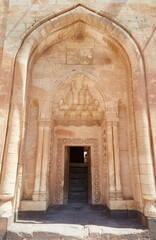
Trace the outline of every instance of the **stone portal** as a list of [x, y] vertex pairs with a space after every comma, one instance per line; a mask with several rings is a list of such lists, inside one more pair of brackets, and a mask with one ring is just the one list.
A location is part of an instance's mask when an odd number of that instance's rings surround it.
[[[20, 206], [20, 211], [29, 210], [45, 210], [49, 205], [64, 204], [68, 202], [68, 189], [69, 185], [66, 177], [69, 173], [69, 165], [67, 160], [68, 156], [67, 152], [68, 147], [91, 147], [89, 168], [90, 174], [88, 197], [90, 204], [105, 204], [111, 209], [136, 209], [136, 202], [140, 201], [141, 192], [138, 177], [139, 173], [137, 163], [136, 140], [132, 100], [131, 83], [131, 78], [129, 78], [127, 67], [129, 64], [127, 56], [119, 44], [114, 41], [109, 35], [103, 39], [103, 34], [83, 21], [73, 22], [74, 27], [77, 31], [70, 31], [73, 35], [53, 44], [51, 38], [47, 38], [47, 43], [46, 48], [36, 59], [34, 54], [30, 60], [28, 80], [29, 84], [29, 91], [27, 97], [27, 124], [25, 142], [24, 166], [22, 188]], [[71, 30], [69, 25], [67, 30]]]

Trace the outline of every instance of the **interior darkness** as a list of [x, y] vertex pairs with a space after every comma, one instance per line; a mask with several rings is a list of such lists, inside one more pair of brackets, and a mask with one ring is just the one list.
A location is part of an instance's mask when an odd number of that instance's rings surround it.
[[70, 147], [70, 162], [73, 163], [84, 163], [84, 147]]

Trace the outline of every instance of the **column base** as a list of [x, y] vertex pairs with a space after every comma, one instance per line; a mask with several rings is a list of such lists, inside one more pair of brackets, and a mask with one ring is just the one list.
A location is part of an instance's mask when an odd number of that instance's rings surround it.
[[47, 201], [47, 192], [34, 192], [33, 194], [33, 198], [32, 196], [33, 201]]
[[38, 201], [26, 200], [22, 200], [20, 203], [19, 211], [22, 211], [20, 212], [25, 211], [46, 211], [48, 207], [48, 205], [47, 201]]
[[123, 198], [123, 196], [122, 191], [110, 191], [109, 194], [109, 198], [112, 200], [122, 200]]
[[41, 201], [47, 201], [47, 192], [40, 192], [39, 199]]
[[126, 200], [120, 199], [122, 200], [116, 200], [110, 199], [108, 203], [107, 204], [108, 208], [112, 210], [128, 210], [126, 209], [131, 210], [136, 210], [136, 204], [134, 200]]
[[12, 212], [12, 202], [10, 201], [6, 202], [7, 201], [3, 202], [0, 202], [0, 239], [5, 239], [6, 236], [6, 232], [9, 225], [10, 226], [14, 221], [14, 214]]
[[32, 197], [33, 201], [39, 201], [39, 192], [33, 192], [33, 196]]
[[5, 214], [1, 216], [0, 214], [0, 239], [6, 239], [6, 235], [7, 229], [14, 221], [14, 215], [12, 214]]

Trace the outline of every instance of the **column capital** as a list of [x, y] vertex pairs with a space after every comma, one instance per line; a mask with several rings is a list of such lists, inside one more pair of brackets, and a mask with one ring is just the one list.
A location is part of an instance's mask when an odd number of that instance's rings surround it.
[[113, 122], [111, 121], [106, 121], [106, 126], [108, 127], [112, 127], [113, 126]]
[[119, 121], [113, 121], [112, 123], [113, 127], [118, 127]]
[[116, 112], [106, 111], [105, 114], [105, 119], [106, 123], [109, 122], [119, 122], [119, 118], [117, 117], [117, 113]]
[[42, 127], [50, 127], [51, 125], [51, 119], [39, 118], [38, 121], [38, 125]]
[[119, 122], [117, 121], [106, 121], [106, 126], [111, 127], [118, 127]]

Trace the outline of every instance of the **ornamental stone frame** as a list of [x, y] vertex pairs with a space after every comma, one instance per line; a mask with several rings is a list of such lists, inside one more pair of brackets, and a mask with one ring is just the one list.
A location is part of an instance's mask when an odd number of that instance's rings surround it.
[[[31, 63], [40, 56], [42, 52], [48, 48], [48, 44], [46, 41], [48, 35], [52, 36], [49, 42], [50, 46], [55, 43], [61, 39], [53, 35], [56, 30], [61, 31], [61, 27], [66, 27], [72, 24], [76, 21], [83, 21], [86, 25], [90, 24], [100, 32], [107, 33], [112, 41], [118, 44], [119, 51], [124, 52], [128, 67], [127, 68], [131, 91], [133, 92], [133, 104], [135, 124], [137, 144], [137, 149], [136, 149], [139, 172], [138, 178], [140, 182], [142, 194], [141, 197], [143, 203], [140, 211], [148, 217], [156, 217], [156, 192], [155, 183], [154, 166], [151, 145], [150, 119], [148, 107], [146, 84], [146, 70], [143, 55], [136, 41], [126, 29], [125, 29], [119, 24], [105, 16], [94, 12], [94, 11], [79, 4], [74, 7], [57, 16], [52, 16], [43, 20], [42, 22], [33, 26], [21, 40], [20, 45], [15, 60], [11, 105], [9, 116], [7, 138], [4, 153], [4, 161], [0, 186], [0, 198], [3, 202], [16, 201], [15, 192], [16, 185], [18, 185], [18, 176], [16, 176], [17, 172], [21, 172], [19, 169], [23, 163], [21, 162], [25, 138], [25, 123], [26, 101], [28, 93], [28, 86], [27, 77], [30, 73], [33, 67], [29, 67], [29, 73], [27, 70], [31, 59], [33, 59]], [[9, 176], [9, 168], [12, 163], [14, 163], [14, 168]], [[11, 147], [14, 146], [14, 151], [12, 154]], [[15, 126], [16, 128], [16, 138], [14, 134]], [[66, 38], [67, 33], [62, 38], [62, 40]], [[145, 175], [148, 181], [145, 184]], [[35, 49], [40, 50], [35, 52]], [[8, 175], [10, 179], [8, 182]]]
[[62, 182], [64, 182], [64, 159], [65, 159], [63, 151], [66, 145], [67, 146], [79, 146], [77, 145], [86, 146], [90, 146], [91, 148], [91, 184], [92, 188], [91, 201], [92, 204], [99, 204], [100, 200], [100, 191], [99, 164], [99, 152], [98, 139], [94, 138], [84, 139], [80, 139], [76, 138], [70, 139], [62, 138], [64, 139], [58, 139], [57, 142], [57, 154], [56, 173], [57, 177], [58, 177], [56, 185], [56, 203], [59, 204], [63, 204], [63, 198], [64, 200], [63, 193], [63, 189]]

